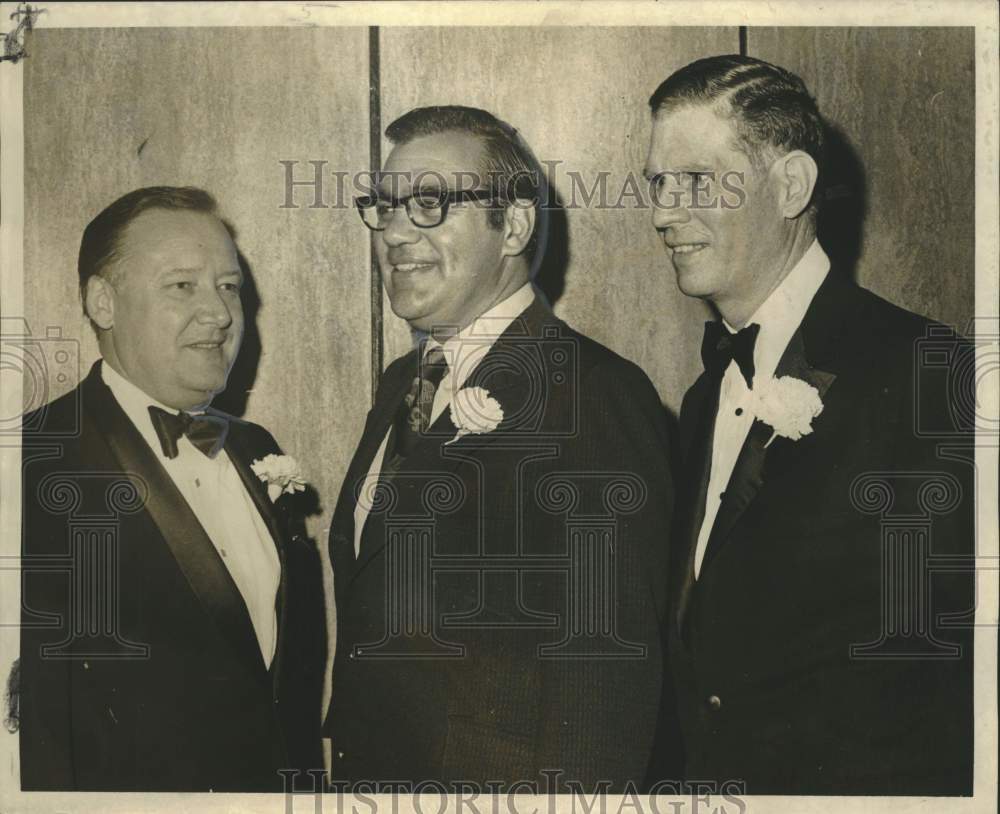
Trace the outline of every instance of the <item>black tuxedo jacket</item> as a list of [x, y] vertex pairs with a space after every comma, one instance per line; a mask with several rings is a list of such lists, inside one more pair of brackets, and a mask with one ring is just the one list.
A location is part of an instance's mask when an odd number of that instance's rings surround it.
[[[766, 447], [772, 429], [757, 420], [751, 429], [724, 494], [697, 582], [692, 575], [697, 529], [691, 521], [675, 538], [669, 647], [677, 681], [688, 781], [744, 781], [749, 794], [970, 794], [972, 777], [972, 644], [969, 625], [974, 601], [969, 557], [973, 550], [973, 470], [969, 462], [973, 437], [959, 407], [971, 404], [960, 391], [970, 377], [941, 378], [942, 361], [960, 375], [969, 360], [969, 346], [941, 327], [902, 310], [841, 278], [834, 268], [823, 283], [775, 371], [802, 379], [819, 389], [825, 408], [813, 422], [814, 432], [796, 441], [778, 437]], [[686, 393], [681, 414], [682, 446], [688, 468], [697, 421], [711, 399], [705, 374]]]
[[333, 779], [344, 783], [432, 780], [447, 783], [536, 783], [541, 791], [570, 780], [594, 789], [602, 780], [614, 787], [642, 780], [651, 748], [662, 681], [662, 651], [657, 634], [666, 603], [665, 571], [672, 501], [664, 410], [651, 383], [639, 368], [570, 329], [537, 301], [517, 318], [478, 365], [463, 387], [484, 387], [503, 409], [504, 419], [493, 432], [456, 437], [449, 408], [441, 415], [392, 479], [389, 499], [377, 501], [365, 525], [359, 559], [354, 554], [354, 514], [359, 488], [415, 375], [415, 350], [388, 366], [344, 483], [330, 530], [338, 625], [331, 704], [325, 732], [333, 741]]
[[244, 601], [217, 551], [172, 480], [101, 379], [99, 361], [79, 388], [26, 418], [23, 433], [23, 593], [20, 688], [21, 787], [26, 790], [282, 791], [280, 770], [321, 766], [319, 723], [325, 642], [319, 557], [281, 501], [273, 504], [249, 466], [253, 460], [281, 450], [262, 427], [232, 418], [225, 447], [277, 545], [282, 571], [277, 605], [279, 628], [276, 656], [267, 670]]

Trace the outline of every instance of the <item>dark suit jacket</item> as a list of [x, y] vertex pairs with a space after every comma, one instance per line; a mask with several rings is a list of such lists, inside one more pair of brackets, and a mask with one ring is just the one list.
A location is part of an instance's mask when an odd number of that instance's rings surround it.
[[280, 450], [272, 437], [260, 426], [233, 419], [225, 447], [278, 547], [282, 571], [277, 607], [279, 620], [277, 651], [269, 671], [265, 666], [244, 601], [211, 541], [169, 476], [101, 379], [98, 362], [80, 387], [26, 418], [23, 433], [23, 594], [20, 699], [21, 779], [24, 790], [281, 791], [282, 779], [277, 770], [321, 766], [319, 720], [325, 642], [319, 557], [281, 501], [273, 504], [250, 467], [252, 460]]
[[642, 778], [650, 752], [662, 677], [659, 621], [665, 609], [667, 534], [672, 505], [664, 411], [652, 384], [639, 368], [569, 328], [537, 301], [519, 316], [485, 356], [464, 387], [483, 386], [501, 405], [505, 416], [497, 430], [449, 443], [456, 433], [449, 409], [435, 422], [392, 480], [391, 501], [375, 506], [365, 525], [360, 559], [353, 552], [356, 493], [413, 378], [415, 351], [395, 361], [386, 371], [340, 496], [331, 530], [338, 627], [331, 705], [325, 731], [334, 742], [333, 780], [498, 783], [537, 782], [545, 792], [544, 770], [562, 773], [556, 782], [575, 781], [594, 788], [602, 780], [616, 787]]
[[[727, 487], [697, 583], [693, 579], [693, 553], [698, 530], [690, 526], [676, 537], [669, 647], [679, 689], [688, 781], [743, 780], [749, 794], [971, 794], [972, 773], [972, 650], [968, 616], [974, 601], [968, 560], [973, 548], [973, 471], [968, 461], [973, 436], [958, 410], [970, 347], [942, 328], [894, 306], [843, 279], [834, 268], [820, 288], [775, 373], [794, 376], [816, 385], [825, 406], [810, 434], [796, 441], [778, 437], [766, 448], [771, 428], [755, 421]], [[685, 395], [681, 417], [682, 444], [686, 457], [710, 391], [704, 374]], [[944, 358], [959, 375], [947, 383], [941, 375]]]

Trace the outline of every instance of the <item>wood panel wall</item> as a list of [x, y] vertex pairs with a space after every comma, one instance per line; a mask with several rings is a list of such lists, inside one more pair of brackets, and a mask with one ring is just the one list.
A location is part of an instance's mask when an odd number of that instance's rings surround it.
[[816, 98], [822, 114], [836, 130], [833, 185], [837, 188], [828, 227], [820, 237], [831, 256], [840, 257], [861, 285], [906, 308], [965, 330], [974, 314], [975, 53], [973, 28], [750, 28], [747, 34], [747, 50], [750, 55], [781, 65], [801, 76]]

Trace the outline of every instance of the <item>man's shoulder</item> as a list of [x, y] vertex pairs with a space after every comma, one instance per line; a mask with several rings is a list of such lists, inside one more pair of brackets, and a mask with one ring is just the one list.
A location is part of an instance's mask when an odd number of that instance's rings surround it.
[[53, 437], [66, 438], [78, 436], [82, 430], [83, 416], [83, 388], [81, 384], [59, 397], [26, 413], [21, 422], [22, 436], [25, 442], [42, 441]]
[[402, 375], [404, 375], [406, 371], [414, 369], [416, 358], [417, 350], [414, 348], [404, 354], [394, 359], [384, 370], [382, 376], [383, 381], [395, 379]]
[[403, 379], [412, 380], [416, 366], [417, 349], [415, 348], [393, 360], [382, 372], [378, 385], [379, 393], [383, 394], [395, 392], [402, 385]]
[[208, 412], [214, 416], [224, 419], [229, 423], [229, 432], [245, 440], [246, 445], [255, 450], [261, 450], [265, 453], [281, 453], [281, 448], [272, 434], [267, 428], [247, 419], [212, 408]]
[[574, 352], [576, 367], [580, 382], [599, 383], [605, 386], [619, 388], [630, 394], [643, 391], [655, 393], [655, 389], [647, 374], [640, 366], [611, 349], [597, 340], [582, 333], [561, 319], [554, 318], [547, 324], [554, 329], [551, 337], [553, 341], [566, 343]]
[[836, 352], [840, 359], [841, 372], [851, 371], [863, 381], [879, 381], [886, 385], [896, 382], [902, 387], [912, 389], [912, 382], [927, 359], [934, 363], [934, 352], [949, 359], [949, 366], [961, 365], [974, 348], [973, 344], [952, 327], [899, 306], [860, 286], [853, 286], [850, 309], [843, 317], [845, 327], [842, 339]]
[[875, 335], [891, 348], [911, 348], [915, 340], [937, 333], [951, 331], [948, 327], [939, 322], [906, 309], [861, 286], [854, 286], [855, 296], [857, 298], [859, 323], [863, 323], [871, 333]]

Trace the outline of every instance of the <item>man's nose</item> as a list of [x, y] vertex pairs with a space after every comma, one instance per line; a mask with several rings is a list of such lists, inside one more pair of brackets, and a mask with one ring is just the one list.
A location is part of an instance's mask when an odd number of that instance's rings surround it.
[[658, 195], [652, 198], [652, 220], [654, 227], [658, 230], [662, 230], [676, 224], [683, 223], [690, 219], [690, 215], [685, 197], [679, 188], [660, 190]]
[[207, 289], [200, 299], [198, 317], [201, 322], [214, 325], [223, 330], [234, 322], [230, 304], [224, 297], [221, 291], [216, 287], [212, 286]]
[[400, 246], [417, 242], [420, 238], [420, 230], [412, 222], [404, 206], [397, 206], [389, 213], [385, 228], [380, 233], [383, 241], [390, 247]]

